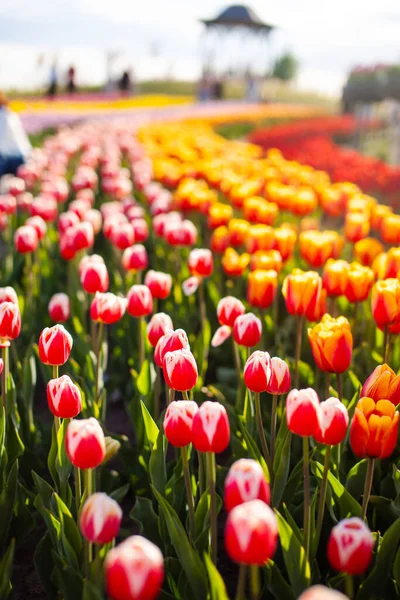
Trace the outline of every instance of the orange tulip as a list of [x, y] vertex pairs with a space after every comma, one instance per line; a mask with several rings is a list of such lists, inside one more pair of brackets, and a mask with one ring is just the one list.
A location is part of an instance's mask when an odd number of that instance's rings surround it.
[[272, 269], [280, 273], [282, 266], [282, 258], [280, 254], [277, 250], [270, 250], [266, 251], [262, 250], [258, 250], [251, 256], [251, 260], [250, 267], [252, 271], [259, 269], [264, 270], [268, 270]]
[[278, 227], [274, 231], [275, 239], [273, 248], [279, 251], [281, 255], [284, 262], [292, 255], [296, 242], [297, 238], [297, 234], [292, 228], [285, 226]]
[[345, 317], [341, 316], [336, 319], [327, 314], [322, 317], [322, 321], [313, 327], [308, 329], [308, 335], [314, 359], [319, 369], [325, 372], [334, 373], [342, 373], [348, 369], [350, 365], [352, 356], [353, 339], [349, 323]]
[[248, 275], [247, 299], [250, 305], [263, 309], [268, 308], [272, 303], [274, 299], [278, 285], [278, 273], [274, 270], [255, 270]]
[[299, 248], [301, 256], [313, 267], [317, 268], [325, 264], [328, 259], [336, 255], [340, 237], [336, 232], [323, 232], [310, 230], [312, 231], [308, 231], [302, 232], [299, 237]]
[[273, 247], [274, 241], [274, 229], [267, 225], [259, 224], [250, 226], [248, 230], [248, 236], [246, 240], [246, 245], [247, 251], [251, 254], [259, 250], [269, 250]]
[[374, 260], [371, 266], [371, 267], [374, 272], [376, 278], [379, 279], [383, 279], [386, 277], [387, 265], [387, 253], [383, 252], [384, 253], [379, 254]]
[[229, 197], [235, 207], [240, 208], [243, 206], [245, 199], [251, 196], [258, 195], [261, 191], [262, 187], [262, 183], [261, 179], [257, 180], [250, 180], [234, 185], [231, 189], [229, 193]]
[[322, 287], [317, 304], [310, 307], [306, 314], [307, 320], [311, 322], [316, 322], [320, 321], [323, 315], [327, 313], [327, 294], [326, 290]]
[[360, 213], [347, 213], [345, 220], [345, 228], [344, 230], [346, 239], [349, 241], [354, 243], [364, 238], [368, 235], [370, 228], [369, 220], [369, 216], [365, 213]]
[[299, 316], [305, 316], [308, 318], [307, 314], [314, 314], [316, 306], [318, 305], [322, 285], [322, 281], [318, 273], [313, 271], [309, 271], [305, 272], [299, 269], [295, 269], [284, 279], [282, 291], [289, 314]]
[[281, 183], [277, 181], [271, 181], [266, 184], [265, 193], [266, 197], [268, 201], [273, 202], [277, 204], [280, 210], [290, 210], [292, 205], [293, 199], [296, 193], [296, 188], [293, 186], [288, 186]]
[[222, 258], [222, 265], [225, 272], [228, 276], [239, 276], [243, 274], [249, 264], [250, 260], [250, 255], [247, 253], [238, 254], [234, 249], [230, 247], [226, 249]]
[[344, 294], [349, 302], [363, 302], [369, 297], [375, 278], [373, 271], [368, 267], [360, 265], [354, 262], [350, 266], [349, 270], [347, 272], [347, 280]]
[[208, 217], [208, 228], [215, 229], [220, 226], [227, 225], [231, 218], [232, 218], [233, 210], [231, 206], [227, 204], [217, 202], [210, 206]]
[[376, 401], [369, 397], [363, 397], [357, 403], [350, 429], [350, 444], [355, 455], [360, 458], [379, 458], [384, 459], [389, 457], [393, 452], [396, 446], [398, 434], [399, 413], [396, 411], [393, 403], [386, 399]]
[[372, 289], [371, 306], [373, 316], [379, 328], [381, 328], [389, 325], [400, 319], [400, 282], [398, 279], [390, 278], [376, 282]]
[[329, 260], [326, 264], [323, 271], [323, 286], [329, 296], [337, 296], [344, 295], [347, 287], [348, 279], [348, 274], [350, 267], [349, 263], [343, 260]]
[[336, 217], [341, 215], [344, 213], [348, 199], [346, 193], [345, 195], [342, 191], [332, 186], [328, 187], [324, 187], [321, 191], [320, 196], [320, 205], [324, 212], [331, 216]]
[[224, 253], [228, 247], [230, 242], [229, 229], [225, 226], [220, 226], [215, 229], [212, 234], [210, 242], [210, 248], [213, 252], [218, 253]]
[[382, 219], [381, 228], [381, 234], [382, 240], [386, 243], [396, 245], [400, 244], [400, 215], [389, 214]]
[[250, 196], [244, 200], [243, 207], [243, 217], [251, 223], [258, 223], [258, 211], [261, 204], [266, 201], [260, 196]]
[[230, 244], [234, 247], [240, 246], [244, 244], [248, 236], [250, 225], [246, 220], [233, 218], [229, 221], [228, 226], [230, 237]]
[[386, 269], [385, 273], [384, 278], [397, 278], [400, 270], [400, 247], [393, 247], [388, 250], [386, 257]]
[[357, 260], [363, 265], [367, 266], [371, 266], [376, 257], [384, 251], [384, 247], [379, 241], [374, 238], [367, 237], [355, 243], [354, 248], [354, 255]]
[[373, 207], [371, 215], [371, 227], [375, 230], [380, 231], [383, 219], [387, 216], [393, 213], [393, 209], [389, 206], [380, 204], [378, 204]]
[[301, 187], [296, 190], [296, 192], [290, 208], [292, 212], [296, 215], [300, 216], [304, 216], [310, 214], [317, 208], [318, 204], [318, 199], [316, 194], [312, 188], [308, 187]]
[[396, 375], [394, 371], [386, 364], [384, 364], [376, 367], [370, 376], [368, 377], [363, 386], [360, 395], [362, 397], [367, 396], [375, 401], [386, 399], [391, 401], [396, 407], [400, 400], [400, 375]]
[[373, 208], [377, 203], [375, 199], [370, 196], [363, 194], [358, 194], [349, 199], [347, 206], [347, 212], [352, 213], [356, 212], [362, 214], [367, 214], [369, 219], [372, 213]]

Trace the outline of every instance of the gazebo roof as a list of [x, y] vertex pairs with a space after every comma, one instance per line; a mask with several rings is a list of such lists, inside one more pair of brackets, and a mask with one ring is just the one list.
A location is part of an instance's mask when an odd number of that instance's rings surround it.
[[240, 27], [244, 27], [252, 30], [269, 32], [270, 30], [275, 29], [273, 25], [263, 22], [258, 16], [250, 7], [243, 5], [232, 5], [223, 10], [218, 16], [213, 19], [204, 19], [200, 20], [208, 27], [225, 27], [229, 28]]

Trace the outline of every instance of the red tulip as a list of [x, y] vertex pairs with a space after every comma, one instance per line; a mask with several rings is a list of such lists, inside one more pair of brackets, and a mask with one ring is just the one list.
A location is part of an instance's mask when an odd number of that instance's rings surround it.
[[104, 433], [98, 421], [94, 417], [80, 420], [74, 419], [70, 422], [67, 428], [66, 439], [66, 452], [69, 459], [73, 465], [81, 469], [90, 469], [95, 468], [101, 464], [105, 456], [106, 449]]
[[148, 339], [150, 343], [153, 347], [156, 347], [157, 343], [162, 336], [168, 331], [173, 329], [173, 324], [170, 316], [163, 312], [153, 314], [147, 326], [147, 333]]
[[146, 273], [144, 282], [146, 286], [150, 289], [153, 298], [164, 299], [168, 297], [170, 293], [172, 284], [172, 279], [170, 275], [166, 273], [151, 270]]
[[274, 513], [270, 507], [259, 499], [256, 499], [237, 506], [229, 513], [225, 529], [225, 546], [228, 554], [233, 561], [243, 564], [258, 565], [264, 565], [268, 560], [272, 558], [276, 550], [278, 535], [278, 527], [277, 520]]
[[347, 596], [345, 596], [341, 593], [321, 585], [316, 585], [309, 588], [302, 593], [298, 600], [348, 600]]
[[230, 436], [230, 428], [228, 416], [225, 407], [218, 402], [206, 401], [200, 406], [199, 411], [194, 415], [192, 432], [193, 438], [193, 444], [196, 449], [201, 452], [208, 452], [219, 453], [224, 451], [229, 444]]
[[163, 428], [168, 441], [175, 447], [181, 447], [186, 446], [192, 442], [192, 430], [194, 417], [198, 410], [198, 405], [193, 401], [182, 400], [180, 401], [173, 401], [167, 408], [164, 419]]
[[48, 405], [50, 410], [54, 416], [62, 418], [72, 418], [76, 416], [81, 412], [82, 408], [81, 394], [79, 389], [72, 381], [68, 375], [63, 375], [63, 376], [50, 380], [47, 385], [47, 395]]
[[137, 318], [149, 315], [153, 309], [153, 298], [149, 288], [145, 285], [133, 285], [128, 292], [127, 297], [127, 310], [128, 314], [132, 316]]
[[107, 594], [112, 600], [156, 600], [164, 577], [163, 557], [158, 547], [143, 537], [136, 535], [128, 538], [116, 547], [109, 551], [104, 564]]
[[349, 421], [349, 417], [346, 409], [342, 402], [336, 398], [332, 397], [320, 403], [320, 418], [314, 436], [315, 439], [319, 444], [334, 445], [340, 444], [345, 438]]
[[25, 225], [16, 229], [14, 236], [14, 244], [17, 251], [21, 254], [29, 253], [34, 251], [37, 249], [39, 241], [38, 235], [36, 230], [33, 226], [29, 225]]
[[110, 240], [118, 249], [123, 250], [133, 245], [135, 241], [135, 236], [133, 226], [128, 222], [126, 223], [121, 223], [112, 228], [110, 238]]
[[339, 522], [332, 530], [329, 539], [327, 549], [328, 559], [333, 569], [351, 575], [361, 575], [366, 571], [371, 561], [374, 544], [374, 539], [367, 525], [360, 518], [354, 517]]
[[245, 308], [242, 302], [238, 299], [232, 296], [228, 296], [221, 299], [218, 304], [217, 309], [217, 318], [221, 325], [225, 325], [232, 328], [234, 325], [236, 318], [245, 314]]
[[32, 202], [30, 211], [32, 216], [40, 216], [47, 222], [53, 222], [57, 219], [57, 215], [58, 209], [57, 202], [53, 198], [49, 197], [41, 196], [37, 196]]
[[79, 217], [74, 212], [70, 211], [65, 212], [60, 214], [58, 221], [58, 229], [61, 234], [65, 232], [69, 228], [73, 226], [78, 224], [80, 221]]
[[248, 389], [254, 392], [258, 393], [266, 391], [271, 375], [271, 359], [268, 352], [259, 351], [255, 351], [248, 358], [244, 368], [244, 382]]
[[125, 249], [122, 258], [122, 264], [125, 270], [134, 272], [141, 271], [147, 268], [148, 264], [148, 258], [146, 248], [140, 244], [135, 245]]
[[258, 499], [268, 504], [270, 503], [270, 488], [260, 464], [252, 459], [247, 459], [243, 458], [235, 462], [231, 467], [225, 480], [224, 493], [224, 499], [225, 509], [228, 513], [236, 506], [252, 500]]
[[[85, 260], [84, 264], [79, 266], [80, 280], [82, 286], [85, 292], [90, 294], [94, 294], [98, 292], [107, 292], [109, 285], [109, 277], [107, 268], [103, 261], [100, 261], [96, 258], [91, 260]], [[90, 256], [87, 256], [86, 259], [90, 259]]]
[[291, 379], [289, 367], [285, 361], [278, 357], [272, 357], [270, 366], [271, 370], [271, 376], [268, 383], [266, 390], [269, 394], [275, 395], [279, 395], [286, 394], [289, 390], [291, 386]]
[[98, 544], [106, 544], [112, 541], [118, 534], [123, 514], [119, 505], [115, 500], [104, 493], [93, 493], [86, 501], [81, 511], [79, 518], [79, 524], [82, 534], [88, 541]]
[[157, 366], [162, 367], [165, 355], [168, 352], [172, 352], [184, 348], [190, 349], [188, 340], [186, 332], [182, 329], [178, 329], [176, 330], [169, 330], [159, 339], [155, 348], [154, 359]]
[[5, 195], [0, 195], [0, 212], [5, 213], [8, 215], [11, 215], [15, 213], [17, 206], [17, 202], [15, 196], [10, 194], [3, 194]]
[[213, 255], [209, 249], [200, 249], [196, 248], [191, 251], [188, 258], [188, 265], [190, 273], [195, 276], [202, 277], [208, 277], [212, 275], [213, 269]]
[[236, 343], [248, 347], [252, 347], [258, 344], [261, 339], [262, 329], [262, 325], [261, 320], [252, 313], [248, 313], [236, 318], [234, 323], [233, 336]]
[[191, 389], [197, 384], [198, 372], [196, 361], [193, 355], [189, 349], [184, 348], [174, 351], [165, 353], [163, 361], [163, 370], [166, 383], [169, 387], [178, 391], [187, 391]]
[[60, 366], [66, 363], [70, 355], [73, 343], [72, 337], [63, 325], [57, 324], [50, 328], [45, 328], [42, 332], [39, 339], [39, 358], [44, 364], [56, 366]]
[[72, 237], [73, 238], [74, 248], [76, 252], [85, 249], [91, 248], [94, 243], [94, 232], [93, 228], [91, 224], [87, 222], [81, 222], [71, 228], [67, 230]]
[[164, 226], [164, 237], [168, 244], [180, 247], [191, 246], [195, 244], [197, 239], [197, 231], [195, 226], [190, 220], [184, 220], [180, 222], [175, 221], [169, 222]]
[[90, 316], [92, 320], [108, 324], [112, 324], [120, 320], [125, 313], [127, 303], [126, 299], [109, 292], [105, 293], [97, 292], [91, 304], [90, 311]]
[[291, 432], [304, 437], [313, 436], [319, 426], [320, 412], [320, 403], [317, 393], [312, 388], [300, 389], [302, 390], [293, 389], [288, 395], [286, 402], [286, 416], [288, 428]]
[[101, 213], [99, 210], [95, 209], [91, 209], [86, 212], [86, 213], [84, 217], [84, 221], [90, 223], [92, 226], [95, 235], [96, 235], [101, 231], [102, 225], [102, 218]]
[[37, 216], [30, 217], [25, 221], [25, 225], [28, 226], [33, 226], [36, 231], [39, 240], [41, 240], [45, 237], [47, 230], [47, 225], [45, 221], [41, 217], [37, 215]]
[[5, 302], [10, 302], [15, 304], [18, 306], [19, 304], [18, 297], [16, 292], [13, 287], [9, 286], [5, 286], [7, 287], [0, 287], [0, 303]]
[[400, 375], [396, 375], [394, 371], [386, 364], [384, 364], [376, 367], [372, 373], [365, 382], [360, 393], [360, 397], [367, 397], [371, 398], [376, 402], [385, 399], [390, 400], [396, 407], [400, 402]]
[[[134, 231], [135, 241], [138, 242], [142, 242], [146, 241], [149, 235], [149, 231], [147, 223], [144, 218], [134, 218], [130, 221]], [[138, 208], [140, 207], [135, 207]]]
[[48, 309], [49, 315], [52, 320], [56, 322], [60, 323], [64, 322], [68, 320], [70, 316], [70, 301], [68, 295], [64, 293], [57, 293], [52, 296], [49, 302]]

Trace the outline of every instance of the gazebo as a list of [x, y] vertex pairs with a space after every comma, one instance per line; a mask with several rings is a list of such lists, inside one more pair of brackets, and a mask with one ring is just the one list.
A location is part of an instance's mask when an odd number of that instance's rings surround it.
[[263, 21], [250, 7], [243, 5], [233, 5], [226, 8], [213, 19], [200, 19], [205, 26], [203, 38], [203, 70], [236, 73], [254, 71], [258, 71], [265, 75], [267, 69], [268, 49], [267, 43], [270, 34], [275, 27]]

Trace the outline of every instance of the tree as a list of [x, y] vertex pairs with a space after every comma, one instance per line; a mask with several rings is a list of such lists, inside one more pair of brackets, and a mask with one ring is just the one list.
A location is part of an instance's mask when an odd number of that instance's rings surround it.
[[272, 77], [280, 80], [286, 82], [292, 81], [296, 76], [298, 71], [299, 63], [295, 56], [289, 52], [287, 52], [276, 59], [273, 66], [272, 71]]

